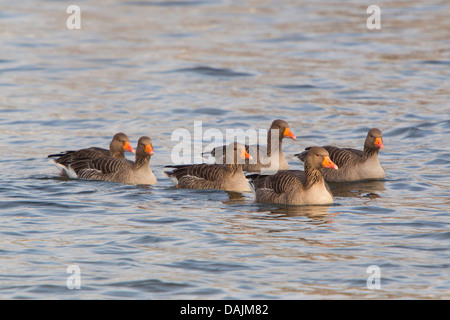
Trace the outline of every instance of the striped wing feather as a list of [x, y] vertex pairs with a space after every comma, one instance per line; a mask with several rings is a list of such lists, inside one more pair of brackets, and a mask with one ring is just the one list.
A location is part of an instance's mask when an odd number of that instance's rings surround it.
[[75, 151], [66, 151], [58, 154], [54, 154], [47, 156], [50, 158], [57, 158], [56, 162], [63, 165], [68, 166], [70, 165], [72, 161], [79, 159], [88, 159], [106, 156], [109, 156], [110, 154], [109, 150], [101, 148], [96, 147], [87, 148]]
[[[342, 148], [331, 146], [324, 146], [323, 148], [329, 152], [330, 159], [340, 168], [351, 162], [356, 162], [360, 161], [364, 154], [363, 151], [355, 149], [349, 148]], [[299, 160], [305, 163], [306, 156], [310, 147], [307, 147], [303, 152], [298, 155]]]
[[132, 166], [130, 162], [110, 157], [98, 157], [100, 158], [88, 159], [90, 158], [77, 159], [73, 161], [71, 167], [77, 174], [79, 178], [88, 179], [101, 179], [105, 176], [122, 172], [126, 172]]
[[339, 168], [343, 167], [348, 164], [360, 161], [363, 154], [363, 152], [355, 149], [347, 148], [341, 148], [330, 146], [325, 146], [322, 148], [326, 149], [329, 153], [330, 158]]
[[213, 164], [195, 164], [193, 165], [184, 165], [168, 166], [166, 167], [176, 168], [171, 172], [166, 172], [171, 176], [175, 177], [178, 181], [182, 178], [187, 176], [194, 177], [198, 179], [202, 179], [206, 181], [217, 181], [224, 177], [223, 176], [226, 170], [225, 166], [221, 165]]
[[298, 171], [298, 173], [294, 173], [286, 170], [287, 171], [280, 171], [273, 175], [251, 175], [247, 176], [250, 180], [256, 191], [266, 189], [271, 190], [277, 194], [284, 194], [295, 186], [301, 187], [304, 176], [302, 176], [302, 171]]
[[302, 184], [298, 177], [294, 175], [287, 171], [280, 171], [274, 175], [268, 177], [266, 185], [268, 188], [274, 190], [277, 194], [281, 194], [285, 193], [290, 190], [294, 186], [301, 186]]

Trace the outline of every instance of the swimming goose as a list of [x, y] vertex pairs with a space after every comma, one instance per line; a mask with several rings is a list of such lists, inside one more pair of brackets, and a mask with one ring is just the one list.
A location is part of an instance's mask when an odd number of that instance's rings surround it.
[[[267, 147], [258, 145], [260, 144], [250, 146], [246, 145], [246, 150], [252, 157], [253, 161], [246, 161], [243, 166], [243, 170], [249, 172], [260, 172], [263, 170], [272, 170], [276, 171], [281, 170], [288, 170], [289, 166], [282, 151], [282, 140], [287, 137], [296, 140], [296, 136], [291, 131], [287, 122], [283, 120], [277, 119], [272, 122], [267, 134]], [[216, 147], [211, 152], [211, 154], [214, 158], [217, 154], [221, 154], [224, 147]], [[276, 135], [272, 142], [272, 133]]]
[[[340, 148], [332, 146], [323, 146], [330, 153], [330, 159], [339, 166], [339, 170], [323, 169], [323, 175], [327, 182], [336, 182], [355, 181], [373, 179], [384, 179], [386, 176], [385, 172], [379, 162], [378, 155], [380, 149], [384, 148], [381, 129], [376, 128], [369, 129], [369, 131], [365, 140], [363, 151], [349, 148]], [[304, 152], [296, 155], [302, 162], [306, 152]]]
[[304, 171], [296, 170], [290, 170], [280, 171], [273, 175], [266, 175], [252, 174], [247, 176], [255, 196], [255, 202], [264, 203], [270, 203], [288, 205], [308, 205], [331, 204], [333, 201], [333, 197], [328, 186], [324, 180], [322, 174], [322, 168], [326, 168], [337, 169], [338, 167], [330, 160], [328, 151], [320, 147], [311, 147], [308, 151], [305, 157]]
[[[92, 147], [78, 150], [74, 151], [66, 151], [58, 154], [54, 154], [48, 155], [48, 158], [57, 158], [49, 160], [56, 165], [61, 171], [61, 176], [67, 176], [68, 169], [73, 159], [79, 159], [94, 158], [106, 156], [110, 156], [114, 158], [121, 159], [125, 159], [124, 151], [135, 153], [135, 151], [132, 147], [129, 140], [128, 136], [124, 133], [120, 132], [115, 134], [109, 145], [109, 150], [104, 148], [96, 147]], [[71, 171], [70, 176], [75, 175]]]
[[173, 165], [165, 166], [168, 168], [175, 168], [171, 171], [164, 172], [174, 183], [178, 188], [193, 189], [216, 189], [234, 192], [240, 192], [251, 191], [244, 174], [242, 168], [244, 160], [251, 157], [247, 152], [244, 145], [235, 142], [228, 145], [220, 163], [212, 164]]
[[93, 158], [81, 158], [73, 159], [71, 163], [70, 168], [75, 171], [77, 178], [82, 179], [112, 181], [127, 184], [147, 184], [152, 185], [157, 183], [157, 180], [149, 166], [150, 157], [154, 154], [151, 138], [144, 136], [138, 140], [138, 144], [136, 148], [136, 154], [134, 163], [126, 160], [127, 159], [119, 159], [109, 156], [105, 156]]

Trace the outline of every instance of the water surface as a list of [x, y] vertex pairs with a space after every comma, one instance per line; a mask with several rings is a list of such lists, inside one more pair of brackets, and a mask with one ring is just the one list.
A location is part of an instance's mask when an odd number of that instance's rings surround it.
[[[449, 258], [450, 230], [450, 150], [448, 139], [450, 133], [449, 4], [444, 1], [378, 2], [382, 10], [382, 30], [366, 30], [367, 8], [359, 2], [237, 1], [78, 1], [82, 14], [82, 30], [66, 29], [66, 8], [71, 3], [63, 1], [41, 1], [38, 7], [31, 1], [1, 2], [0, 27], [0, 141], [1, 189], [0, 216], [0, 298], [8, 299], [446, 299], [450, 298]], [[335, 202], [332, 206], [288, 207], [254, 204], [252, 194], [232, 194], [211, 190], [178, 190], [163, 173], [164, 165], [171, 164], [172, 132], [181, 127], [194, 134], [194, 121], [201, 121], [204, 129], [267, 129], [275, 118], [287, 119], [297, 140], [284, 142], [283, 149], [292, 168], [302, 168], [293, 156], [307, 146], [331, 144], [361, 149], [368, 129], [377, 126], [383, 131], [385, 147], [379, 157], [387, 173], [386, 180], [332, 185]], [[120, 131], [127, 132], [134, 145], [142, 134], [152, 136], [155, 152], [150, 164], [160, 182], [155, 186], [126, 186], [114, 183], [60, 179], [57, 170], [45, 159], [50, 153], [91, 146], [107, 146], [113, 134]], [[66, 286], [68, 265], [78, 265], [81, 271], [81, 290], [71, 290]], [[381, 269], [381, 289], [367, 288], [367, 268], [373, 264]]]

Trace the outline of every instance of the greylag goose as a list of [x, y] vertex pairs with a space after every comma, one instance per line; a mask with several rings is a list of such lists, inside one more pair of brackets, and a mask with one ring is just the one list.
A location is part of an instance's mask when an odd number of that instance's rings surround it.
[[[282, 140], [287, 137], [296, 140], [296, 136], [291, 131], [287, 122], [283, 120], [277, 119], [272, 122], [267, 134], [267, 146], [254, 145], [246, 146], [246, 150], [252, 157], [253, 161], [246, 161], [243, 166], [243, 170], [249, 172], [260, 172], [263, 170], [271, 170], [275, 171], [282, 170], [288, 170], [289, 166], [282, 151]], [[211, 151], [211, 155], [214, 157], [219, 153], [219, 159], [224, 147], [216, 147]], [[272, 134], [277, 135], [272, 140]]]
[[93, 158], [77, 158], [72, 160], [70, 167], [76, 174], [78, 179], [100, 180], [117, 182], [125, 184], [147, 184], [152, 185], [157, 183], [157, 180], [149, 166], [150, 157], [154, 154], [151, 138], [144, 136], [139, 139], [136, 149], [135, 161], [131, 162], [125, 159], [119, 159], [109, 156], [105, 156]]
[[[380, 149], [384, 148], [381, 129], [376, 128], [371, 128], [366, 137], [363, 150], [358, 150], [350, 148], [340, 148], [332, 146], [323, 146], [329, 152], [331, 160], [339, 166], [339, 170], [323, 169], [323, 175], [327, 182], [337, 182], [356, 181], [374, 179], [384, 179], [386, 176], [385, 172], [379, 162], [378, 155]], [[304, 152], [296, 155], [302, 162], [306, 152]]]
[[252, 174], [247, 176], [255, 196], [255, 202], [262, 203], [270, 203], [288, 205], [312, 205], [329, 204], [333, 203], [333, 197], [328, 186], [324, 180], [322, 174], [322, 168], [326, 168], [337, 169], [338, 167], [330, 160], [328, 151], [320, 147], [311, 147], [305, 156], [304, 171], [296, 170], [290, 170], [280, 171], [273, 175], [268, 175]]
[[[61, 171], [61, 176], [67, 176], [67, 169], [70, 165], [73, 159], [79, 159], [94, 158], [106, 156], [110, 156], [114, 158], [121, 159], [126, 159], [124, 154], [126, 151], [130, 152], [135, 153], [135, 151], [132, 147], [129, 140], [128, 136], [124, 133], [120, 132], [115, 134], [109, 145], [109, 150], [104, 148], [96, 147], [92, 147], [78, 150], [74, 151], [66, 151], [61, 153], [48, 155], [48, 158], [57, 158], [49, 160], [56, 165]], [[75, 174], [71, 171], [70, 176], [72, 176]]]
[[242, 168], [244, 160], [251, 157], [247, 152], [244, 145], [235, 142], [228, 145], [222, 159], [222, 164], [218, 163], [214, 164], [171, 165], [165, 167], [174, 169], [164, 173], [171, 179], [178, 188], [193, 189], [216, 189], [234, 192], [240, 192], [251, 191], [243, 172]]

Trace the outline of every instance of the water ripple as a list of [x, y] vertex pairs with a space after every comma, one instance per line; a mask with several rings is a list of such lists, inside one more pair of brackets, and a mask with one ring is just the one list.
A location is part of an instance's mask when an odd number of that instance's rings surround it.
[[184, 68], [173, 70], [169, 72], [184, 73], [192, 73], [200, 75], [204, 75], [209, 76], [221, 78], [238, 77], [245, 77], [252, 76], [252, 74], [243, 72], [239, 72], [229, 69], [221, 68], [217, 68], [205, 66], [197, 66], [199, 67]]

